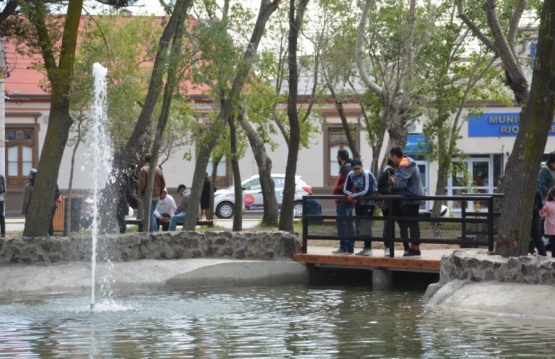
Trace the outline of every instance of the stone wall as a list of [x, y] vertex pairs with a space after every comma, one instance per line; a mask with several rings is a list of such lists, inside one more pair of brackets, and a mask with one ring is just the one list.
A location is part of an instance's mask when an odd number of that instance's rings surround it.
[[[116, 262], [146, 259], [224, 258], [235, 259], [267, 260], [290, 259], [293, 254], [301, 250], [301, 243], [295, 235], [285, 232], [244, 232], [210, 231], [200, 232], [184, 231], [182, 232], [160, 232], [155, 234], [139, 233], [99, 236], [97, 243], [97, 261], [103, 261], [110, 260]], [[77, 262], [91, 262], [92, 240], [90, 236], [72, 237], [16, 238], [8, 238], [0, 241], [0, 265]]]
[[513, 257], [507, 258], [497, 255], [489, 255], [485, 250], [456, 250], [450, 256], [445, 256], [441, 259], [440, 282], [430, 285], [426, 293], [426, 297], [431, 297], [442, 287], [451, 282], [495, 282], [555, 285], [555, 259], [551, 257], [545, 257], [539, 256], [535, 257], [529, 256]]

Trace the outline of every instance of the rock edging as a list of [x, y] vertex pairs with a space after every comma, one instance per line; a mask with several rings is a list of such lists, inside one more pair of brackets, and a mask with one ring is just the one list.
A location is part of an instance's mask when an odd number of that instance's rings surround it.
[[[97, 261], [105, 261], [122, 262], [149, 259], [225, 258], [232, 259], [268, 260], [291, 259], [293, 254], [300, 251], [301, 245], [300, 240], [293, 234], [281, 231], [271, 232], [251, 232], [207, 231], [203, 232], [183, 231], [182, 232], [132, 233], [117, 235], [107, 235], [99, 236], [97, 242]], [[8, 238], [0, 242], [0, 265], [21, 264], [41, 264], [79, 262], [90, 262], [92, 254], [92, 238], [88, 236], [70, 237]]]
[[424, 297], [428, 306], [433, 307], [483, 312], [500, 313], [511, 315], [544, 316], [554, 316], [548, 312], [544, 311], [542, 306], [533, 306], [534, 298], [547, 298], [555, 296], [555, 259], [550, 257], [534, 257], [526, 256], [506, 258], [498, 255], [489, 255], [485, 250], [456, 250], [451, 255], [442, 257], [439, 283], [429, 285]]

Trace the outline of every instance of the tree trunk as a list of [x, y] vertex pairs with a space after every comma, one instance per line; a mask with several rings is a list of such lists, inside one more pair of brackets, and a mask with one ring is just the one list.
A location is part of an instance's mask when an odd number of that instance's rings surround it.
[[288, 58], [289, 88], [287, 112], [290, 126], [290, 135], [289, 148], [287, 160], [283, 196], [280, 218], [279, 229], [283, 231], [293, 232], [293, 222], [294, 196], [296, 189], [295, 179], [300, 141], [300, 126], [297, 109], [298, 85], [297, 50], [298, 37], [306, 8], [309, 0], [300, 0], [299, 7], [295, 12], [295, 0], [290, 0], [289, 15], [289, 22], [290, 26], [288, 38]]
[[555, 93], [553, 89], [553, 72], [555, 68], [555, 27], [551, 26], [550, 16], [555, 12], [555, 1], [544, 1], [541, 17], [536, 57], [534, 65], [530, 98], [521, 113], [520, 128], [511, 154], [508, 160], [504, 184], [508, 190], [502, 203], [498, 237], [495, 249], [495, 253], [505, 257], [526, 255], [530, 233], [533, 206], [537, 175], [549, 132], [552, 125], [555, 106]]
[[[146, 141], [145, 135], [150, 132], [151, 120], [158, 97], [162, 91], [164, 74], [166, 73], [166, 65], [168, 58], [168, 47], [182, 17], [193, 4], [193, 0], [176, 0], [172, 14], [164, 30], [160, 39], [147, 94], [138, 119], [132, 134], [125, 146], [120, 152], [120, 156], [115, 156], [113, 164], [112, 173], [113, 178], [119, 179], [127, 168], [133, 158]], [[116, 213], [115, 201], [104, 201], [104, 205], [101, 211], [107, 223], [115, 223]], [[118, 181], [106, 183], [104, 195], [108, 198], [117, 198], [119, 194]]]
[[230, 159], [234, 181], [234, 188], [235, 208], [233, 222], [233, 231], [242, 231], [242, 211], [243, 205], [242, 182], [241, 178], [237, 152], [237, 136], [234, 116], [228, 116], [228, 124], [230, 131], [230, 147], [231, 157]]
[[54, 192], [56, 187], [60, 165], [69, 134], [69, 129], [72, 123], [69, 113], [69, 93], [71, 89], [79, 22], [80, 22], [83, 0], [76, 0], [69, 3], [65, 21], [58, 67], [52, 50], [53, 42], [48, 33], [46, 26], [44, 3], [40, 1], [33, 1], [33, 12], [29, 17], [36, 28], [48, 77], [52, 87], [49, 123], [37, 171], [33, 193], [26, 219], [23, 235], [29, 237], [46, 236], [51, 225], [52, 213], [54, 206]]
[[528, 100], [529, 96], [528, 83], [524, 74], [514, 55], [511, 44], [508, 41], [498, 19], [496, 10], [497, 4], [497, 0], [486, 0], [483, 5], [492, 34], [495, 40], [494, 45], [494, 51], [498, 54], [502, 61], [507, 83], [515, 95], [515, 101], [520, 105], [524, 105]]
[[152, 191], [154, 182], [155, 172], [158, 160], [158, 155], [163, 137], [164, 133], [166, 129], [169, 117], [171, 104], [174, 94], [174, 90], [182, 77], [178, 75], [177, 66], [177, 58], [181, 55], [184, 21], [185, 23], [186, 12], [183, 11], [177, 14], [177, 19], [171, 44], [172, 48], [170, 60], [168, 61], [166, 82], [165, 84], [160, 116], [157, 124], [157, 128], [151, 153], [152, 154], [146, 186], [146, 204], [145, 213], [149, 215], [144, 215], [143, 226], [143, 230], [149, 232], [152, 207]]
[[[210, 138], [208, 142], [201, 144], [193, 177], [192, 188], [201, 188], [204, 180], [207, 166], [212, 149], [218, 138], [218, 132], [231, 116], [235, 100], [240, 93], [249, 74], [252, 67], [251, 60], [255, 55], [268, 20], [279, 4], [280, 0], [261, 0], [261, 4], [258, 16], [248, 45], [245, 51], [242, 61], [238, 66], [231, 90], [218, 116], [210, 128]], [[201, 191], [192, 191], [190, 200], [187, 209], [187, 213], [192, 213], [192, 211], [197, 211], [200, 201]], [[196, 223], [196, 216], [186, 216], [184, 227], [185, 230], [194, 230]]]
[[[82, 140], [81, 129], [82, 121], [79, 121], [77, 128], [77, 140], [74, 146], [72, 153], [71, 162], [69, 183], [68, 188], [67, 204], [65, 208], [64, 236], [68, 236], [71, 231], [71, 214], [73, 206], [72, 195], [73, 178], [75, 166], [75, 159], [77, 150]], [[80, 207], [78, 210], [80, 211]]]
[[272, 165], [272, 161], [268, 156], [262, 140], [250, 122], [244, 117], [244, 111], [241, 111], [239, 115], [239, 121], [250, 143], [257, 165], [259, 173], [262, 192], [264, 209], [262, 221], [262, 225], [267, 226], [276, 226], [278, 222], [278, 204], [276, 199], [274, 182], [271, 177]]

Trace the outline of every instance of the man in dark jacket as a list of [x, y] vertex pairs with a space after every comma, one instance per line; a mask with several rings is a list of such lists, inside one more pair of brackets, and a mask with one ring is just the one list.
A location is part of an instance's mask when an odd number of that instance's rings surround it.
[[396, 176], [391, 177], [394, 194], [398, 194], [404, 196], [401, 203], [399, 215], [403, 217], [412, 217], [416, 220], [407, 220], [399, 221], [401, 239], [406, 243], [409, 237], [408, 234], [410, 228], [410, 235], [411, 247], [407, 248], [408, 244], [405, 244], [405, 257], [421, 257], [420, 244], [420, 229], [418, 220], [419, 210], [422, 200], [411, 200], [410, 197], [424, 196], [424, 191], [420, 176], [420, 171], [414, 159], [404, 155], [402, 147], [393, 147], [390, 151], [390, 159], [398, 168]]
[[[387, 165], [381, 173], [378, 179], [377, 187], [380, 195], [392, 195], [392, 182], [390, 178], [395, 176], [395, 163], [388, 159]], [[382, 214], [384, 218], [388, 218], [390, 214], [394, 215], [395, 203], [392, 201], [387, 200], [383, 200], [381, 206]], [[392, 225], [387, 219], [384, 220], [383, 237], [385, 239], [389, 239]], [[390, 257], [390, 249], [386, 240], [384, 240], [384, 257]]]
[[[355, 242], [354, 237], [355, 233], [354, 228], [354, 224], [352, 220], [347, 218], [338, 218], [336, 221], [338, 236], [342, 238], [340, 241], [340, 248], [332, 253], [338, 255], [349, 255], [354, 254], [354, 246]], [[347, 177], [351, 169], [349, 154], [346, 149], [340, 149], [337, 154], [337, 160], [340, 166], [340, 170], [332, 191], [332, 194], [337, 195], [344, 195], [344, 188]], [[336, 200], [336, 216], [342, 216], [351, 217], [353, 212], [355, 201], [346, 198]]]

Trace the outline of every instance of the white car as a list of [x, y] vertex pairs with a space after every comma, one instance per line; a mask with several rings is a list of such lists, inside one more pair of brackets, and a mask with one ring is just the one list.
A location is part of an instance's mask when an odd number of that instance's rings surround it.
[[[242, 182], [243, 196], [243, 206], [246, 211], [263, 211], [263, 200], [260, 182], [259, 175], [254, 175]], [[220, 218], [229, 218], [233, 217], [235, 210], [234, 186], [227, 187], [229, 188], [217, 190], [214, 195], [214, 206], [216, 216]], [[300, 176], [295, 176], [296, 188], [294, 199], [295, 200], [294, 213], [294, 217], [301, 217], [303, 212], [302, 203], [302, 197], [311, 193], [312, 189], [310, 185], [303, 181]], [[271, 174], [275, 187], [275, 193], [279, 208], [282, 203], [285, 178], [285, 174]]]

